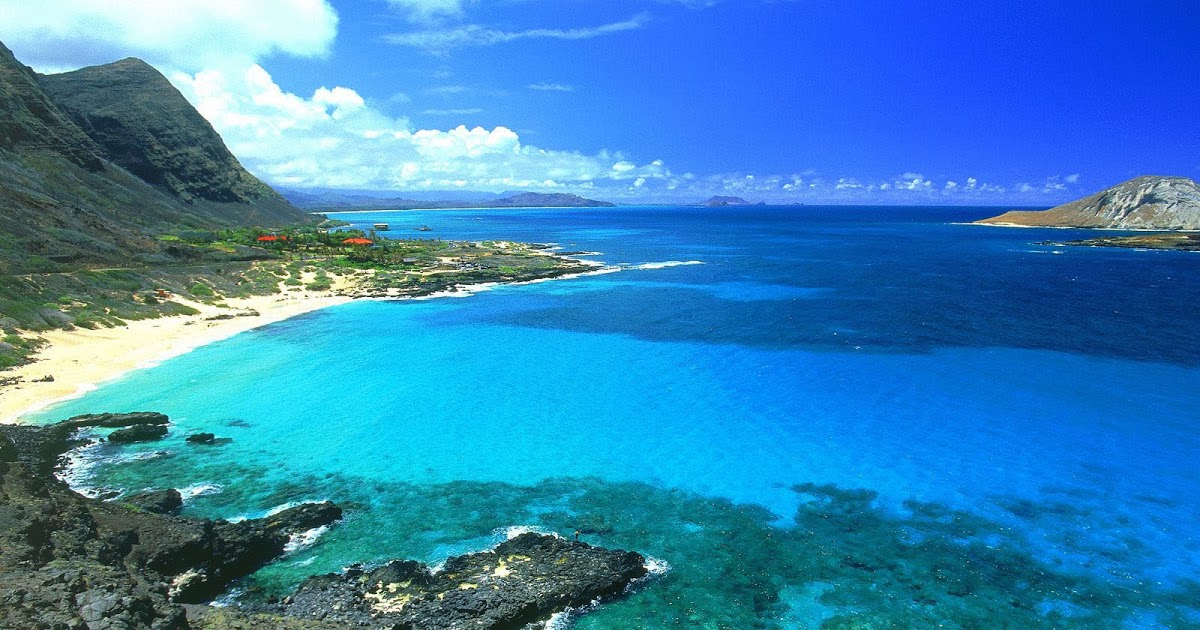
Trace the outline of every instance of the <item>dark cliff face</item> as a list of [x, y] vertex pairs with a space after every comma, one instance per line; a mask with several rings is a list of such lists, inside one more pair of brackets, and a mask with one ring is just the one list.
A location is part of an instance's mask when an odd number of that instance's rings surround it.
[[253, 202], [264, 199], [282, 200], [279, 195], [242, 168], [212, 127], [162, 74], [141, 60], [129, 59], [61, 74], [40, 76], [40, 82], [44, 89], [75, 123], [102, 147], [107, 158], [147, 182], [163, 189], [187, 202], [197, 198], [217, 202]]
[[311, 221], [311, 217], [295, 208], [241, 167], [215, 132], [163, 76], [146, 64], [135, 59], [40, 79], [0, 43], [0, 274], [67, 270], [89, 265], [124, 266], [170, 263], [154, 234], [168, 231], [245, 225], [273, 226]]
[[96, 143], [73, 124], [39, 86], [36, 74], [17, 60], [8, 48], [0, 43], [0, 148], [11, 150], [19, 148], [42, 149], [57, 152], [75, 164], [94, 171], [103, 167], [98, 156], [100, 151]]

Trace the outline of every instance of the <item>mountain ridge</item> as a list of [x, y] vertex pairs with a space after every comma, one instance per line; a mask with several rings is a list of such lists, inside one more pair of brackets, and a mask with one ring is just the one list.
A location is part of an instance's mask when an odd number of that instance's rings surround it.
[[164, 264], [172, 262], [171, 252], [155, 237], [162, 232], [238, 226], [294, 224], [312, 221], [312, 216], [296, 208], [240, 166], [213, 129], [157, 70], [134, 58], [59, 75], [40, 76], [18, 61], [8, 48], [0, 44], [0, 273], [63, 271], [85, 266]]

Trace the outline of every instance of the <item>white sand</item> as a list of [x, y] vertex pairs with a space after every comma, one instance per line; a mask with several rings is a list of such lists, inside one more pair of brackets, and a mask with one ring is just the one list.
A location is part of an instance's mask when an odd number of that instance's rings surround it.
[[[117, 328], [57, 330], [39, 334], [48, 343], [38, 351], [35, 362], [1, 373], [2, 377], [21, 377], [22, 383], [0, 387], [0, 423], [18, 423], [22, 416], [63, 400], [79, 396], [103, 383], [134, 370], [151, 366], [162, 360], [184, 354], [209, 343], [228, 338], [245, 331], [305, 313], [350, 301], [348, 297], [293, 289], [282, 294], [225, 300], [225, 308], [190, 301], [179, 297], [171, 300], [196, 308], [200, 314], [134, 321]], [[213, 320], [208, 319], [222, 314], [239, 315], [229, 319]], [[31, 382], [46, 375], [53, 376], [53, 382]]]

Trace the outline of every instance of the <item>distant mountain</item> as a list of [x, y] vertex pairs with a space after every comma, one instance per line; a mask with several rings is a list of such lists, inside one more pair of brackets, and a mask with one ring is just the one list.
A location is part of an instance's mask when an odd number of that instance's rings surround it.
[[761, 202], [754, 204], [740, 197], [728, 196], [715, 196], [699, 205], [710, 207], [740, 206], [759, 205], [765, 205]]
[[559, 193], [549, 194], [530, 192], [525, 192], [506, 197], [490, 202], [486, 202], [483, 207], [493, 208], [510, 207], [615, 207], [612, 203], [605, 201], [600, 201], [588, 199], [572, 194]]
[[330, 210], [371, 209], [435, 209], [476, 208], [547, 207], [613, 207], [613, 203], [588, 199], [572, 194], [549, 194], [525, 192], [508, 192], [496, 199], [496, 195], [466, 191], [454, 193], [443, 193], [460, 198], [431, 199], [428, 194], [419, 194], [424, 199], [415, 199], [404, 197], [387, 197], [386, 193], [358, 191], [283, 189], [283, 194], [292, 203], [304, 208]]
[[311, 216], [296, 209], [241, 167], [211, 127], [161, 74], [137, 59], [58, 75], [39, 77], [0, 43], [0, 273], [63, 269], [80, 265], [123, 265], [170, 261], [171, 253], [154, 236], [166, 230], [244, 225], [273, 225], [311, 221]]
[[975, 222], [981, 224], [1027, 226], [1139, 229], [1174, 230], [1200, 230], [1200, 188], [1195, 181], [1182, 177], [1143, 176], [1123, 183], [1088, 197], [1043, 211], [1013, 211]]

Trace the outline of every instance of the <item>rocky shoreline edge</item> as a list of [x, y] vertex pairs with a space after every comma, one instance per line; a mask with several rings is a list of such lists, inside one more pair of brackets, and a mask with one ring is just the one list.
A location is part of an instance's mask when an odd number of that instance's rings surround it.
[[523, 533], [489, 550], [450, 558], [437, 570], [416, 561], [398, 560], [373, 568], [356, 565], [338, 573], [309, 577], [289, 597], [255, 605], [215, 607], [209, 603], [236, 581], [284, 555], [293, 536], [340, 521], [343, 509], [330, 502], [302, 504], [264, 518], [236, 522], [176, 517], [178, 492], [168, 489], [121, 501], [105, 501], [81, 496], [55, 475], [68, 451], [93, 441], [80, 431], [112, 428], [128, 441], [160, 438], [169, 418], [154, 412], [78, 416], [49, 426], [0, 425], [0, 628], [98, 629], [267, 628], [515, 629], [535, 627], [559, 615], [620, 596], [648, 576], [647, 559], [636, 552], [609, 550], [547, 534]]

